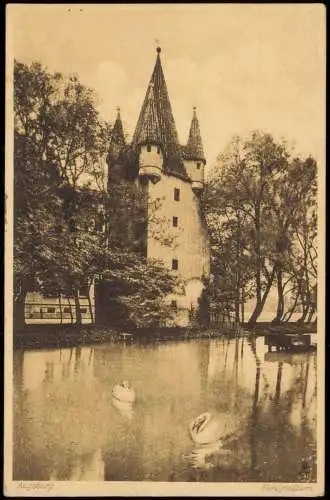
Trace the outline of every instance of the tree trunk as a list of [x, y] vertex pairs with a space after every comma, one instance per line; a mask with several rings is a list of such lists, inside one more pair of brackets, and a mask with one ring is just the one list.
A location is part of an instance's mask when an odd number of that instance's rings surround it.
[[283, 362], [279, 362], [278, 367], [276, 384], [275, 395], [275, 403], [278, 404], [280, 399], [281, 390], [282, 372], [283, 366]]
[[236, 294], [235, 301], [235, 323], [238, 324], [240, 323], [240, 306], [239, 293], [239, 289], [238, 289]]
[[92, 306], [91, 299], [90, 295], [91, 285], [89, 286], [88, 295], [88, 303], [90, 314], [91, 319], [91, 323], [94, 323], [94, 319], [93, 310]]
[[260, 203], [258, 203], [255, 209], [255, 252], [256, 262], [255, 279], [256, 301], [256, 305], [254, 310], [248, 322], [250, 324], [255, 323], [261, 312], [263, 307], [262, 302], [262, 294], [261, 271], [261, 252], [260, 229]]
[[296, 321], [297, 324], [305, 322], [307, 315], [310, 309], [310, 305], [308, 304], [306, 305], [304, 305], [303, 310], [302, 316]]
[[241, 299], [241, 320], [243, 324], [245, 320], [245, 300], [244, 291], [244, 287], [242, 288]]
[[25, 324], [25, 303], [27, 292], [23, 292], [18, 295], [18, 297], [14, 299], [13, 310], [13, 321], [14, 329], [17, 330], [24, 328]]
[[276, 315], [272, 322], [275, 323], [280, 323], [283, 315], [284, 309], [284, 299], [283, 278], [283, 272], [282, 267], [279, 263], [276, 270], [277, 282], [277, 287], [278, 299], [277, 310]]
[[303, 313], [301, 317], [297, 320], [297, 323], [301, 323], [305, 322], [306, 318], [311, 307], [311, 301], [312, 303], [311, 296], [309, 279], [308, 268], [308, 257], [307, 246], [306, 237], [304, 234], [304, 265], [305, 285], [306, 291], [304, 295]]
[[80, 307], [80, 303], [79, 299], [78, 288], [75, 286], [73, 290], [75, 304], [76, 316], [76, 323], [77, 325], [81, 325], [82, 323], [82, 317]]
[[237, 267], [236, 280], [236, 287], [235, 308], [235, 321], [237, 325], [240, 323], [240, 312], [241, 278], [241, 235], [240, 214], [238, 209], [237, 214], [237, 227], [236, 250], [236, 263]]
[[262, 311], [268, 295], [272, 285], [274, 279], [276, 268], [275, 264], [269, 280], [267, 284], [266, 288], [262, 297], [259, 301], [257, 297], [257, 302], [255, 308], [248, 321], [248, 324], [255, 324]]
[[256, 271], [255, 275], [256, 283], [256, 294], [257, 304], [259, 308], [262, 301], [262, 295], [261, 272], [261, 253], [260, 230], [260, 207], [259, 204], [256, 208], [255, 217], [256, 243], [255, 245], [256, 255]]
[[298, 301], [299, 295], [299, 294], [297, 291], [293, 306], [292, 307], [288, 312], [284, 314], [283, 321], [288, 322], [292, 316], [293, 313], [296, 307]]
[[60, 316], [60, 324], [62, 324], [63, 320], [62, 304], [61, 297], [61, 293], [59, 293], [58, 298], [59, 298], [59, 302]]
[[312, 306], [309, 313], [307, 320], [307, 323], [310, 323], [315, 312], [315, 308]]
[[68, 299], [68, 303], [70, 307], [69, 306], [70, 314], [71, 324], [73, 324], [73, 317], [72, 308], [69, 296]]

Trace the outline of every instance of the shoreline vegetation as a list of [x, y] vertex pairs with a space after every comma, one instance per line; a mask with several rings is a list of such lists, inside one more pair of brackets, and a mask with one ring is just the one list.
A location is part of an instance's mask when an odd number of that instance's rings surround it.
[[[275, 324], [270, 322], [256, 323], [253, 327], [247, 324], [236, 325], [232, 324], [227, 324], [204, 328], [175, 327], [141, 328], [122, 330], [124, 329], [92, 324], [79, 325], [28, 325], [21, 329], [14, 330], [13, 339], [14, 349], [28, 349], [61, 348], [104, 343], [148, 343], [169, 341], [218, 338], [225, 337], [239, 337], [247, 335], [262, 336], [269, 334], [278, 334], [289, 333], [296, 334], [317, 333], [317, 323], [307, 323], [301, 324], [291, 323]], [[121, 337], [124, 332], [130, 334], [126, 340]]]

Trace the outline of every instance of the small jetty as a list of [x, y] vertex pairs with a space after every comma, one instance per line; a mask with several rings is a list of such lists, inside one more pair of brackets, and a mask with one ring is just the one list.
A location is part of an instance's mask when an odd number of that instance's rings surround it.
[[277, 351], [290, 351], [308, 352], [316, 349], [317, 325], [316, 323], [262, 323], [260, 322], [253, 326], [250, 331], [254, 334], [264, 336], [265, 344], [268, 348], [268, 352]]
[[293, 351], [306, 352], [316, 350], [316, 325], [312, 324], [306, 325], [302, 328], [300, 324], [286, 324], [284, 325], [280, 325], [268, 326], [267, 331], [265, 334], [265, 343], [268, 347], [268, 352], [272, 352], [274, 348], [277, 351]]
[[245, 322], [244, 326], [251, 331], [255, 333], [268, 335], [269, 334], [279, 335], [282, 334], [296, 334], [296, 335], [317, 333], [317, 323], [290, 323], [292, 322], [284, 323], [259, 322], [251, 326]]
[[286, 350], [309, 350], [311, 347], [311, 334], [302, 334], [280, 333], [276, 334], [269, 334], [265, 335], [265, 345], [268, 346], [268, 350], [270, 353], [274, 347], [277, 351]]

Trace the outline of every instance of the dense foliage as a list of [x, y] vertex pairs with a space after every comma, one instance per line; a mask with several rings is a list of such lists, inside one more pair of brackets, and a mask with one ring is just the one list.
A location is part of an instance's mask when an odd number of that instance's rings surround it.
[[66, 79], [61, 73], [50, 74], [38, 63], [27, 65], [15, 61], [14, 76], [14, 105], [15, 127], [14, 150], [14, 220], [14, 278], [15, 282], [14, 315], [17, 325], [24, 323], [24, 305], [27, 292], [34, 290], [59, 296], [74, 296], [77, 323], [81, 322], [79, 290], [87, 280], [89, 287], [95, 279], [126, 284], [124, 290], [116, 298], [126, 307], [127, 315], [137, 325], [145, 318], [148, 323], [158, 322], [167, 311], [161, 299], [177, 282], [159, 263], [147, 262], [143, 255], [143, 242], [141, 237], [146, 221], [145, 198], [132, 183], [114, 184], [108, 192], [106, 184], [106, 158], [112, 128], [100, 119], [97, 109], [97, 101], [94, 92], [82, 85], [75, 76]]
[[206, 215], [211, 239], [212, 261], [211, 293], [215, 307], [221, 310], [224, 315], [234, 313], [237, 322], [244, 319], [244, 305], [247, 299], [254, 297], [255, 307], [249, 319], [250, 324], [256, 322], [264, 307], [271, 288], [276, 285], [278, 296], [278, 305], [273, 321], [288, 320], [294, 311], [302, 310], [301, 320], [311, 319], [316, 311], [317, 209], [316, 203], [317, 183], [317, 168], [315, 160], [311, 157], [304, 159], [291, 156], [285, 143], [277, 143], [271, 135], [255, 132], [245, 140], [238, 137], [233, 139], [226, 150], [218, 158], [218, 163], [207, 182], [205, 198]]

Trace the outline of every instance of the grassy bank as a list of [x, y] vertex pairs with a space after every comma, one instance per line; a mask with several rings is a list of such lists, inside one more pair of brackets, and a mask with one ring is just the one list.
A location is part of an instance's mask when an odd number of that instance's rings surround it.
[[95, 325], [28, 325], [24, 328], [14, 333], [13, 338], [14, 348], [20, 348], [69, 347], [77, 345], [85, 345], [115, 341], [119, 336], [119, 332], [112, 328]]
[[[123, 329], [118, 329], [106, 326], [94, 325], [27, 325], [25, 328], [14, 333], [14, 348], [41, 348], [50, 347], [54, 348], [112, 342], [114, 343], [122, 341], [121, 336]], [[296, 333], [294, 334], [312, 333], [316, 332], [316, 326], [311, 324], [300, 325], [292, 324], [275, 325], [271, 323], [261, 323], [253, 327], [245, 325], [237, 328], [232, 325], [225, 325], [209, 328], [181, 328], [177, 327], [169, 328], [151, 328], [127, 330], [125, 331], [132, 334], [132, 341], [140, 343], [144, 343], [164, 341], [184, 340], [208, 338], [218, 338], [224, 336], [231, 336], [233, 337], [250, 334], [260, 336], [267, 334]]]
[[[26, 325], [24, 328], [14, 333], [14, 348], [70, 347], [76, 345], [87, 345], [99, 343], [115, 342], [122, 342], [121, 335], [124, 330], [106, 326], [94, 325]], [[124, 331], [132, 334], [132, 341], [143, 343], [174, 340], [185, 340], [203, 338], [213, 338], [220, 337], [224, 335], [235, 335], [236, 331], [230, 325], [226, 328], [224, 327], [215, 329], [187, 328], [181, 328], [179, 327], [167, 328], [128, 329]]]

